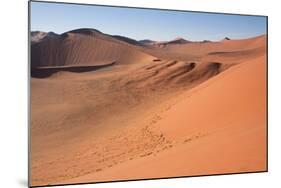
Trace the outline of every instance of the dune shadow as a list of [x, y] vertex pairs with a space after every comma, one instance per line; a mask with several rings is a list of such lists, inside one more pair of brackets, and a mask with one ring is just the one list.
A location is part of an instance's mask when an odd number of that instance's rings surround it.
[[112, 66], [116, 64], [115, 60], [113, 63], [103, 65], [85, 66], [70, 66], [64, 67], [66, 66], [56, 67], [32, 67], [31, 70], [31, 77], [38, 78], [45, 78], [50, 76], [55, 73], [62, 71], [78, 73], [94, 71], [104, 68]]

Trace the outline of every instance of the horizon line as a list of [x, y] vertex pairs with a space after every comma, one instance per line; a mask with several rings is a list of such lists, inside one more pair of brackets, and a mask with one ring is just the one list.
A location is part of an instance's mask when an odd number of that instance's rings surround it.
[[139, 40], [134, 38], [125, 36], [123, 35], [113, 34], [105, 33], [99, 30], [94, 28], [90, 28], [82, 27], [83, 28], [79, 28], [68, 30], [64, 32], [58, 33], [53, 31], [49, 31], [37, 30], [30, 30], [30, 32], [38, 32], [49, 33], [53, 33], [59, 35], [60, 35], [74, 31], [82, 29], [94, 30], [103, 34], [113, 36], [119, 36], [128, 38], [139, 42], [143, 40], [148, 40], [158, 42], [169, 42], [175, 40], [176, 40], [179, 38], [187, 41], [194, 42], [201, 42], [205, 41], [214, 42], [218, 42], [223, 40], [227, 38], [229, 38], [229, 40], [243, 40], [247, 39], [256, 38], [264, 36], [267, 36], [267, 33], [260, 34], [245, 38], [230, 38], [227, 36], [224, 37], [219, 40], [211, 40], [207, 39], [199, 40], [190, 40], [180, 36], [176, 36], [173, 38], [169, 40], [156, 40], [149, 38], [144, 38]]

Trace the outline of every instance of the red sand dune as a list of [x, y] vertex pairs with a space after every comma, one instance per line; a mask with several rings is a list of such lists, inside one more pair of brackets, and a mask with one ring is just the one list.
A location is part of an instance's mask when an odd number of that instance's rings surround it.
[[32, 66], [33, 75], [47, 74], [43, 76], [33, 76], [31, 80], [31, 185], [50, 185], [66, 183], [74, 183], [182, 176], [258, 171], [266, 171], [266, 35], [245, 40], [225, 40], [218, 42], [192, 42], [177, 44], [166, 44], [165, 47], [152, 44], [140, 45], [137, 41], [124, 37], [106, 35], [95, 30], [83, 29], [71, 31], [50, 39], [44, 37], [32, 45]]
[[196, 88], [185, 93], [181, 96], [182, 100], [172, 106], [167, 110], [159, 115], [159, 120], [152, 125], [152, 131], [165, 135], [165, 138], [173, 141], [164, 152], [152, 152], [148, 156], [117, 165], [111, 169], [99, 173], [95, 173], [76, 178], [65, 182], [75, 182], [82, 181], [87, 182], [94, 181], [104, 181], [130, 179], [141, 179], [161, 177], [168, 177], [192, 175], [213, 174], [259, 171], [266, 171], [266, 85], [265, 56], [238, 66], [223, 73], [217, 77], [204, 83]]
[[263, 35], [262, 36], [256, 37], [250, 39], [236, 40], [224, 40], [220, 42], [191, 42], [184, 44], [174, 44], [166, 45], [165, 47], [161, 48], [153, 46], [150, 46], [149, 50], [143, 50], [149, 53], [155, 55], [153, 56], [161, 57], [165, 59], [191, 60], [191, 59], [195, 60], [199, 60], [203, 57], [209, 53], [214, 52], [225, 52], [240, 51], [249, 50], [261, 47], [264, 47], [266, 42], [266, 37], [267, 36]]
[[78, 29], [80, 30], [75, 30], [64, 33], [48, 40], [43, 40], [42, 42], [32, 45], [31, 54], [32, 67], [53, 66], [86, 65], [98, 65], [111, 63], [116, 62], [123, 64], [141, 62], [153, 59], [153, 57], [140, 51], [134, 46], [128, 43], [118, 40], [111, 36], [102, 33], [96, 30], [90, 29]]

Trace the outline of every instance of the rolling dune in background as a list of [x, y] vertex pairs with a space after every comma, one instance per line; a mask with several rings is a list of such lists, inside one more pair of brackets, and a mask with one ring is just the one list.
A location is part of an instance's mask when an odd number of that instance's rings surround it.
[[228, 173], [265, 171], [267, 167], [266, 150], [266, 101], [266, 68], [266, 35], [248, 39], [234, 40], [227, 39], [217, 42], [208, 41], [194, 42], [180, 38], [165, 42], [157, 42], [148, 40], [138, 41], [126, 37], [109, 35], [93, 29], [79, 29], [60, 34], [37, 32], [32, 34], [31, 61], [31, 131], [31, 185], [54, 185], [58, 184], [126, 180]]
[[77, 30], [71, 31], [56, 36], [47, 38], [46, 40], [42, 40], [32, 45], [31, 54], [32, 67], [55, 66], [84, 65], [97, 65], [111, 63], [116, 60], [119, 63], [124, 64], [132, 62], [141, 62], [145, 60], [153, 59], [153, 57], [140, 51], [136, 49], [136, 47], [110, 36], [93, 29], [81, 29]]

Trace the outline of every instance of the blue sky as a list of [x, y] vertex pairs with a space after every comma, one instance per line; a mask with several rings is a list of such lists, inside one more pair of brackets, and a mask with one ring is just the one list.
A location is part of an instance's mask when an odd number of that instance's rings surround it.
[[115, 35], [120, 35], [139, 40], [144, 39], [148, 39], [160, 41], [170, 40], [178, 37], [182, 37], [186, 39], [195, 41], [200, 40], [220, 40], [225, 37], [234, 38], [247, 38], [260, 35], [266, 33], [266, 18], [258, 16], [243, 16], [237, 15], [215, 14], [188, 12], [144, 9], [122, 8], [98, 6], [94, 6], [67, 4], [36, 2], [31, 2], [31, 31], [43, 31], [47, 32], [52, 31], [60, 34], [67, 31], [80, 28], [93, 28], [105, 33]]

